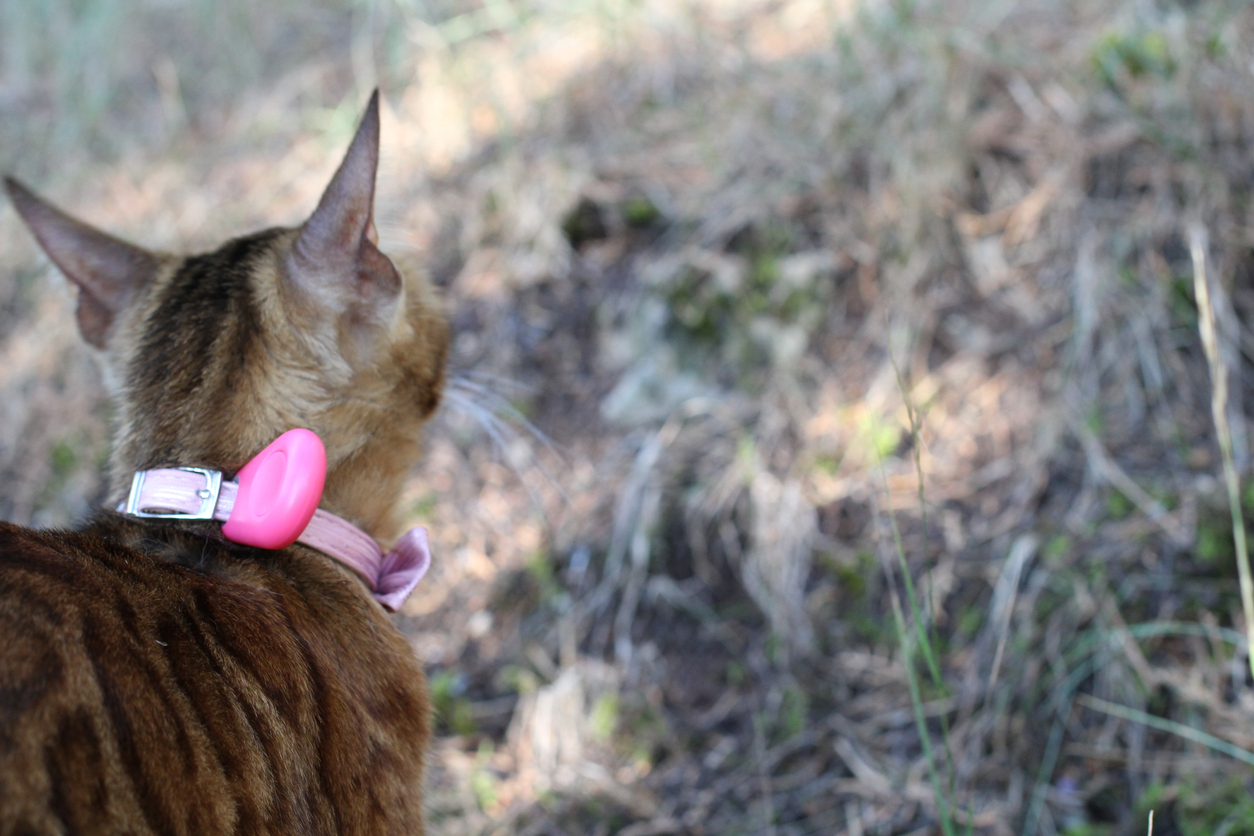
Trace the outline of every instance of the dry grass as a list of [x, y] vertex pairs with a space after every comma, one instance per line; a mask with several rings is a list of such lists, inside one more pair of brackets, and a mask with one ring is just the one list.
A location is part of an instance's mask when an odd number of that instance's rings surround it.
[[[369, 86], [382, 79], [387, 103], [380, 216], [384, 247], [430, 272], [451, 300], [456, 383], [406, 499], [432, 531], [438, 566], [400, 620], [432, 674], [442, 718], [430, 794], [435, 834], [933, 833], [947, 804], [957, 832], [1139, 834], [1152, 808], [1159, 833], [1251, 832], [1253, 693], [1187, 233], [1204, 226], [1236, 469], [1250, 471], [1251, 245], [1254, 15], [1244, 5], [943, 0], [891, 4], [764, 0], [574, 4], [508, 3], [227, 4], [222, 16], [122, 3], [57, 5], [37, 22], [0, 0], [0, 161], [88, 218], [155, 246], [202, 245], [254, 225], [295, 221], [312, 205]], [[56, 525], [80, 515], [97, 490], [107, 411], [71, 327], [69, 295], [39, 261], [10, 213], [0, 213], [4, 342], [0, 510], [10, 519]], [[902, 645], [893, 626], [893, 600], [909, 577], [920, 606], [902, 615], [928, 642]], [[933, 788], [915, 710], [933, 741], [941, 788]], [[921, 651], [935, 648], [941, 684], [932, 683]], [[903, 574], [889, 522], [902, 536]]]

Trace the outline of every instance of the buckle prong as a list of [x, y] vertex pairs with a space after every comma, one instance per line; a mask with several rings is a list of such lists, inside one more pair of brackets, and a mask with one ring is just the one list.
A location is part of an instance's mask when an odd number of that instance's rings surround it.
[[198, 519], [209, 520], [213, 519], [221, 489], [222, 475], [220, 471], [196, 467], [176, 467], [171, 469], [194, 473], [204, 477], [207, 486], [196, 491], [196, 495], [200, 500], [200, 506], [195, 513], [170, 512], [158, 513], [142, 511], [139, 505], [140, 499], [147, 471], [139, 471], [135, 473], [127, 500], [124, 507], [125, 514], [146, 518], [185, 519], [190, 520]]

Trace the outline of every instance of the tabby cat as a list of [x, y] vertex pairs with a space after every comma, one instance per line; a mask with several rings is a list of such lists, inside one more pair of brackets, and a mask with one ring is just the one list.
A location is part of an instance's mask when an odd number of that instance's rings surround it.
[[429, 701], [423, 675], [410, 647], [359, 574], [300, 542], [274, 551], [230, 542], [216, 521], [137, 517], [117, 510], [139, 470], [190, 465], [233, 474], [278, 436], [293, 427], [313, 430], [326, 445], [326, 477], [320, 507], [385, 542], [398, 535], [396, 502], [403, 480], [419, 454], [419, 429], [440, 401], [448, 339], [447, 322], [428, 284], [402, 275], [377, 247], [372, 215], [380, 129], [376, 91], [351, 146], [312, 216], [299, 229], [271, 229], [236, 239], [207, 254], [183, 257], [143, 250], [75, 221], [8, 178], [6, 192], [50, 258], [78, 288], [77, 320], [82, 335], [99, 353], [118, 411], [110, 467], [111, 503], [76, 531], [36, 531], [0, 522], [0, 834], [422, 834], [423, 753], [429, 738]]

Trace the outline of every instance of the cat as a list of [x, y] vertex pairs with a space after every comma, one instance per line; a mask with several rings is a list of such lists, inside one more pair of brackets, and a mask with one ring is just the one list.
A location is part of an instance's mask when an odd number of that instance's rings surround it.
[[145, 518], [114, 509], [126, 501], [136, 473], [177, 466], [234, 474], [277, 437], [295, 427], [313, 431], [324, 444], [326, 467], [320, 510], [386, 542], [398, 534], [397, 500], [403, 481], [418, 457], [420, 428], [440, 403], [450, 334], [443, 308], [425, 280], [403, 276], [377, 246], [372, 215], [380, 131], [376, 90], [350, 147], [311, 217], [298, 229], [275, 228], [238, 238], [207, 254], [185, 257], [142, 250], [69, 217], [9, 177], [5, 187], [20, 215], [55, 265], [78, 287], [77, 320], [81, 336], [98, 351], [117, 413], [109, 466], [110, 504], [73, 531], [38, 531], [0, 522], [0, 836], [36, 834], [423, 834], [423, 756], [430, 737], [429, 698], [420, 664], [361, 574], [302, 543], [271, 549], [231, 542], [214, 519]]

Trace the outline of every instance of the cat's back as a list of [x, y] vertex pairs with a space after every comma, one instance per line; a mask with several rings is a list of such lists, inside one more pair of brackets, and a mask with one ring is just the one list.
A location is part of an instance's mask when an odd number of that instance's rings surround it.
[[[0, 522], [0, 824], [0, 833], [288, 833], [391, 832], [420, 813], [406, 808], [422, 766], [394, 756], [426, 733], [423, 696], [404, 683], [420, 681], [391, 648], [361, 636], [340, 636], [287, 589], [274, 567], [225, 574], [217, 568], [240, 565], [218, 559], [222, 544], [203, 539], [198, 555], [189, 543], [152, 543], [152, 550], [128, 546], [123, 531], [112, 537], [108, 521], [83, 533], [35, 531]], [[342, 644], [355, 642], [360, 669], [344, 664]], [[407, 730], [396, 725], [406, 715], [414, 717]], [[374, 751], [377, 765], [359, 754]]]

